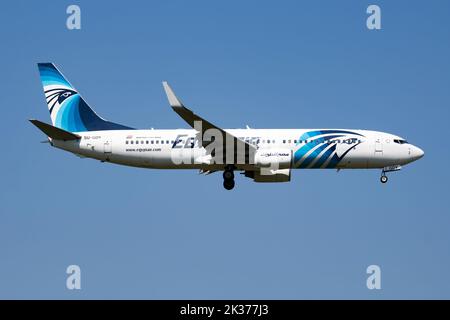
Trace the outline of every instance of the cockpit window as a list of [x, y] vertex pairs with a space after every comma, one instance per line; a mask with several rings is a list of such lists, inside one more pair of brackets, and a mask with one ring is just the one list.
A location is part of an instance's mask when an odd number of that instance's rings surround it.
[[394, 143], [401, 144], [407, 144], [408, 142], [406, 140], [398, 139], [394, 139]]

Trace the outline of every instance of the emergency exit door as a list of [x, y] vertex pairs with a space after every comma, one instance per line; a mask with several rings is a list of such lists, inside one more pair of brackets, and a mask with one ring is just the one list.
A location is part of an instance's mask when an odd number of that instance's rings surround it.
[[111, 154], [112, 152], [112, 143], [111, 139], [108, 139], [104, 141], [104, 153], [107, 154]]

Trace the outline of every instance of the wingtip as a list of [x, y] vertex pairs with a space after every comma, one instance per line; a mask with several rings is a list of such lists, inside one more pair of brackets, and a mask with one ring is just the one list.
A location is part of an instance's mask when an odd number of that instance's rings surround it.
[[164, 89], [166, 93], [166, 95], [169, 90], [171, 91], [171, 89], [167, 81], [162, 81], [162, 84]]
[[167, 82], [168, 81], [163, 81], [162, 83], [167, 97], [169, 101], [169, 104], [173, 107], [182, 107], [183, 105], [179, 99], [178, 99], [173, 91]]

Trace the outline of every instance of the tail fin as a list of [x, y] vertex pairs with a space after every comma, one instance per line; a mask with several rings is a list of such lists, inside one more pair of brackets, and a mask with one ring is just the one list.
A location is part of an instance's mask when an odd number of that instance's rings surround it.
[[107, 121], [98, 116], [88, 105], [73, 86], [71, 85], [59, 71], [53, 63], [38, 63], [39, 72], [52, 122], [55, 127], [71, 132], [93, 131], [102, 130], [119, 130], [134, 129], [122, 125]]

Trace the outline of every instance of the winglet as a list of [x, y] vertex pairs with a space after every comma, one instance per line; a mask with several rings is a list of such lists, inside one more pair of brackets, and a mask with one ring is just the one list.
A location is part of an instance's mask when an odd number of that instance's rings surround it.
[[[237, 141], [244, 144], [246, 151], [253, 153], [253, 151], [256, 151], [256, 147], [241, 139], [234, 136], [217, 126], [199, 116], [189, 109], [185, 107], [181, 101], [176, 97], [173, 91], [170, 87], [166, 81], [162, 82], [162, 83], [168, 99], [171, 106], [174, 111], [185, 121], [193, 128], [197, 130], [201, 130], [201, 138], [208, 129], [215, 129], [221, 132], [224, 136], [224, 141]], [[202, 146], [207, 147], [211, 142], [204, 139], [201, 139]], [[200, 122], [201, 124], [200, 128], [197, 129], [196, 122]]]
[[182, 107], [184, 106], [181, 101], [177, 98], [173, 91], [166, 81], [163, 81], [162, 83], [166, 94], [169, 101], [169, 103], [173, 108], [178, 107]]

